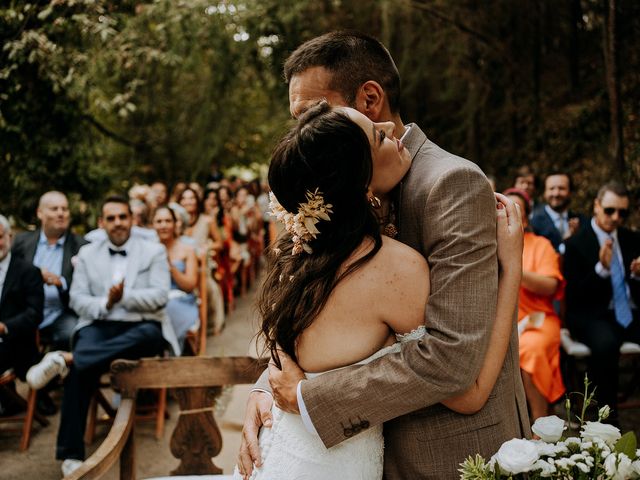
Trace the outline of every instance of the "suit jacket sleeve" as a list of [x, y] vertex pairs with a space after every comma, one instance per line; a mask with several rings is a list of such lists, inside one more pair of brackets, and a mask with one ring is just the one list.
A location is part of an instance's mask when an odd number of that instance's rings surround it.
[[[24, 302], [17, 313], [1, 320], [9, 329], [9, 337], [14, 336], [24, 336], [34, 331], [42, 321], [43, 317], [44, 299], [43, 281], [39, 269], [30, 265], [29, 268], [16, 270], [15, 274], [20, 276], [19, 280], [20, 290], [23, 295]], [[13, 291], [8, 294], [13, 295]]]
[[346, 439], [344, 427], [354, 419], [362, 419], [374, 425], [434, 404], [466, 390], [476, 379], [485, 354], [495, 316], [497, 295], [496, 225], [495, 198], [483, 174], [473, 167], [460, 167], [440, 177], [432, 188], [414, 200], [419, 203], [415, 211], [420, 215], [422, 250], [428, 253], [428, 262], [431, 268], [431, 294], [425, 317], [428, 332], [422, 340], [404, 343], [400, 353], [387, 355], [364, 366], [351, 367], [319, 376], [302, 383], [302, 394], [308, 413], [325, 446], [330, 447]]
[[126, 309], [133, 312], [153, 312], [164, 307], [168, 300], [168, 294], [170, 286], [170, 275], [167, 256], [164, 248], [159, 248], [153, 253], [148, 276], [149, 280], [148, 285], [141, 287], [137, 287], [127, 288], [126, 283], [124, 294], [120, 303]]

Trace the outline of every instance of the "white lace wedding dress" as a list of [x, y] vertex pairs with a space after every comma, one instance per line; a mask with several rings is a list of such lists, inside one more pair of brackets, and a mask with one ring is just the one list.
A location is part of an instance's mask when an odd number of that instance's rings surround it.
[[[325, 447], [318, 436], [310, 434], [306, 429], [299, 415], [286, 413], [274, 406], [272, 410], [273, 424], [271, 428], [262, 428], [259, 438], [263, 467], [254, 468], [250, 480], [321, 480], [330, 479], [353, 480], [374, 480], [383, 478], [383, 446], [382, 425], [373, 426], [329, 449]], [[382, 349], [356, 364], [366, 364], [386, 354], [399, 351], [401, 342], [417, 339], [424, 335], [426, 329], [422, 326], [406, 335], [396, 335], [398, 342]], [[236, 466], [233, 479], [239, 480], [243, 479]], [[308, 379], [322, 374], [307, 374]]]

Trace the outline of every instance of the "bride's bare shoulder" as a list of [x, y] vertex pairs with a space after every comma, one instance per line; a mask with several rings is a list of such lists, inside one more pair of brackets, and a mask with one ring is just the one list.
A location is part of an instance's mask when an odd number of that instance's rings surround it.
[[377, 261], [385, 265], [389, 274], [402, 274], [407, 275], [424, 274], [428, 275], [429, 268], [425, 258], [417, 251], [407, 245], [388, 237], [383, 237], [382, 246], [377, 256]]

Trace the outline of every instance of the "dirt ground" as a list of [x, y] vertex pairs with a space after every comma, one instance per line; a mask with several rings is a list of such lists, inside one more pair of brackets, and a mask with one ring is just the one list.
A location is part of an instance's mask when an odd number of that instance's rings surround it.
[[[18, 447], [20, 432], [8, 430], [0, 424], [0, 480], [45, 480], [61, 478], [60, 463], [54, 457], [56, 434], [60, 415], [50, 416], [51, 424], [45, 429], [36, 424], [29, 449], [26, 453], [19, 453]], [[179, 463], [171, 454], [169, 448], [169, 440], [177, 418], [177, 405], [171, 400], [169, 405], [170, 417], [166, 425], [163, 439], [158, 441], [154, 438], [154, 423], [137, 423], [136, 428], [136, 455], [138, 478], [144, 478], [168, 475]], [[239, 299], [236, 310], [227, 318], [226, 329], [218, 336], [208, 338], [207, 354], [215, 356], [238, 355], [255, 355], [256, 350], [253, 341], [253, 333], [256, 329], [256, 317], [253, 305], [253, 289], [245, 298]], [[227, 475], [232, 472], [240, 440], [240, 433], [244, 410], [244, 406], [250, 386], [237, 386], [231, 392], [225, 413], [219, 422], [223, 437], [223, 448], [221, 454], [213, 460]], [[640, 407], [619, 412], [622, 431], [634, 430], [640, 439]], [[99, 424], [95, 440], [88, 448], [88, 454], [94, 451], [106, 436], [108, 426]], [[632, 397], [640, 404], [640, 387]], [[109, 479], [117, 479], [117, 471], [110, 473]], [[562, 408], [558, 408], [557, 415], [564, 416]], [[25, 386], [20, 384], [19, 388], [24, 392]]]

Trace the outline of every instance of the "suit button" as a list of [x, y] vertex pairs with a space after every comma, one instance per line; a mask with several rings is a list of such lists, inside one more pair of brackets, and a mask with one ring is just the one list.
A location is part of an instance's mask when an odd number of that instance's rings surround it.
[[353, 436], [353, 430], [350, 428], [346, 428], [345, 427], [344, 432], [345, 437], [349, 437]]
[[359, 425], [353, 425], [352, 427], [354, 435], [355, 434], [359, 433], [362, 429], [363, 428]]
[[366, 429], [369, 428], [370, 424], [368, 421], [365, 420], [361, 422], [360, 425], [362, 429]]

